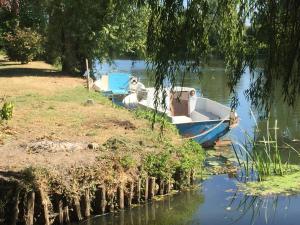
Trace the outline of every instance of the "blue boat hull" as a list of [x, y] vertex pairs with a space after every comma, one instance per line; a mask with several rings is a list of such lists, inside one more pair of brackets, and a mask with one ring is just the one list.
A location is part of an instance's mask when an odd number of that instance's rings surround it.
[[180, 134], [181, 135], [185, 137], [194, 137], [193, 140], [205, 147], [208, 147], [213, 146], [218, 139], [223, 136], [228, 132], [230, 128], [230, 123], [228, 119], [224, 121], [220, 124], [221, 121], [217, 120], [218, 121], [209, 121], [201, 122], [189, 123], [175, 124]]

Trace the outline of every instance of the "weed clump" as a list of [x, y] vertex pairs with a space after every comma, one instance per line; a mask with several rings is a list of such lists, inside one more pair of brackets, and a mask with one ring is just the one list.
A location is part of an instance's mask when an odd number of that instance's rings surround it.
[[5, 102], [3, 105], [1, 110], [0, 111], [0, 119], [5, 120], [10, 120], [12, 118], [13, 114], [13, 112], [14, 106], [12, 102]]

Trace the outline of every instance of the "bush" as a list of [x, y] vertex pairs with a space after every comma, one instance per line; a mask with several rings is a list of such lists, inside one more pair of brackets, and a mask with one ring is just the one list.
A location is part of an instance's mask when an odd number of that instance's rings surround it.
[[34, 31], [33, 31], [29, 28], [16, 28], [14, 32], [10, 33], [5, 33], [3, 38], [4, 42], [4, 47], [6, 51], [6, 53], [10, 60], [19, 61], [23, 64], [25, 64], [31, 61], [37, 56], [42, 53], [43, 50], [42, 45], [42, 36], [38, 33]]
[[14, 103], [9, 102], [5, 102], [1, 110], [0, 111], [0, 119], [5, 120], [10, 120], [12, 118], [14, 105], [12, 104]]

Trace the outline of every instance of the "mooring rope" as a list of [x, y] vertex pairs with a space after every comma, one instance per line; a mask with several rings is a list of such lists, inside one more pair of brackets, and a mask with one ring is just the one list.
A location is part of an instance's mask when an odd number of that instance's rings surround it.
[[212, 131], [218, 127], [227, 120], [229, 119], [227, 118], [226, 118], [221, 121], [215, 126], [200, 134], [190, 137], [185, 137], [182, 139], [192, 139], [200, 137], [207, 134], [208, 133]]

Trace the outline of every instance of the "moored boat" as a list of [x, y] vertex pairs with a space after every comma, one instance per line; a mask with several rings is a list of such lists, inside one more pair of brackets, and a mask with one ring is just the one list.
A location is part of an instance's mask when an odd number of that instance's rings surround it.
[[102, 93], [110, 98], [113, 102], [117, 104], [121, 104], [121, 103], [125, 96], [126, 96], [131, 93], [136, 92], [136, 90], [142, 88], [146, 88], [138, 81], [137, 77], [132, 76], [130, 73], [116, 72], [110, 72], [112, 73], [103, 74], [99, 79], [94, 82], [93, 87], [96, 91], [102, 92]]
[[[180, 134], [185, 138], [192, 139], [206, 147], [214, 145], [217, 140], [228, 132], [233, 125], [237, 123], [237, 115], [228, 107], [210, 99], [197, 96], [194, 88], [182, 87], [176, 87], [172, 89], [164, 89], [165, 101], [164, 107], [161, 103], [157, 107], [158, 112], [163, 113], [170, 119], [170, 122], [176, 126]], [[155, 110], [155, 88], [146, 88], [146, 89], [130, 95], [126, 97], [122, 102], [126, 105], [134, 106]], [[164, 92], [160, 92], [158, 97], [161, 101]]]

